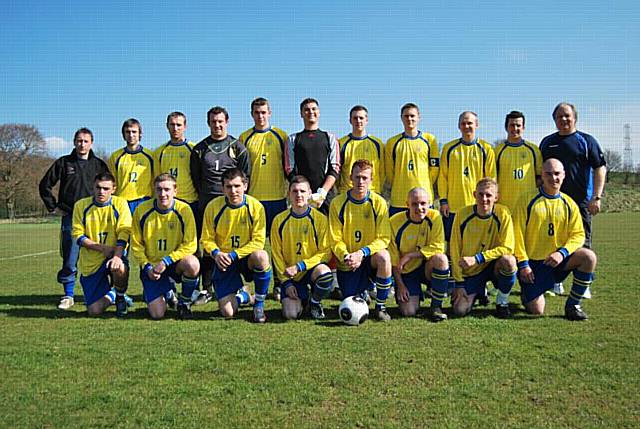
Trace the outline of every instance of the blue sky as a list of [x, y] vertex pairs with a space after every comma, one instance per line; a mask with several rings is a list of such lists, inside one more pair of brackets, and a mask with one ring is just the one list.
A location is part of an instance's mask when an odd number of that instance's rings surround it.
[[458, 136], [456, 117], [464, 109], [480, 113], [480, 136], [490, 142], [503, 137], [503, 117], [512, 108], [526, 112], [528, 139], [535, 142], [555, 130], [550, 114], [555, 103], [565, 100], [575, 103], [579, 111], [578, 128], [596, 136], [604, 147], [622, 152], [623, 123], [630, 123], [633, 131], [640, 131], [640, 4], [631, 1], [449, 2], [328, 1], [142, 2], [114, 1], [58, 1], [4, 0], [2, 4], [0, 91], [0, 123], [32, 123], [49, 139], [53, 153], [68, 152], [75, 129], [85, 125], [94, 131], [97, 149], [108, 153], [123, 145], [119, 127], [130, 116], [143, 122], [143, 145], [153, 148], [166, 141], [165, 114], [177, 109], [186, 113], [189, 120], [188, 138], [197, 141], [209, 134], [204, 115], [212, 105], [226, 106], [231, 114], [229, 132], [236, 136], [252, 125], [248, 103], [257, 96], [270, 98], [273, 111], [272, 123], [290, 132], [302, 128], [297, 107], [301, 99], [311, 95], [321, 102], [321, 127], [342, 136], [349, 131], [348, 110], [353, 104], [365, 104], [370, 110], [369, 132], [385, 139], [400, 131], [399, 106], [411, 100], [422, 107], [421, 129], [435, 134], [441, 144]]

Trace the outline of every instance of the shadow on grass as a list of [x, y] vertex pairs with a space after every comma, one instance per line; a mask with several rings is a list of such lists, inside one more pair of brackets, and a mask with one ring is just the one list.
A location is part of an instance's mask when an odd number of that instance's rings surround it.
[[[0, 305], [23, 306], [48, 305], [57, 306], [61, 297], [61, 294], [49, 294], [47, 295], [22, 295], [0, 296]], [[75, 301], [76, 305], [83, 305], [84, 299], [83, 295], [80, 294], [75, 296]], [[130, 295], [136, 304], [144, 301], [142, 295]]]

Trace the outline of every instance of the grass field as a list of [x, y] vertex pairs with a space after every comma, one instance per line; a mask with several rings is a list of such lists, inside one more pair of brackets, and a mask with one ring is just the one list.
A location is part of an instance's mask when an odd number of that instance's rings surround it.
[[[269, 324], [257, 326], [248, 322], [250, 309], [244, 310], [238, 320], [226, 321], [219, 317], [215, 303], [195, 308], [195, 320], [181, 322], [170, 318], [156, 323], [148, 319], [135, 269], [129, 290], [136, 300], [135, 310], [124, 320], [115, 319], [112, 308], [104, 318], [88, 319], [81, 304], [68, 313], [55, 309], [61, 291], [54, 278], [61, 262], [57, 253], [57, 225], [0, 225], [0, 395], [3, 407], [0, 427], [424, 427], [600, 427], [623, 428], [640, 427], [640, 343], [638, 331], [640, 215], [616, 212], [595, 217], [595, 247], [600, 259], [593, 299], [583, 305], [592, 319], [580, 324], [562, 319], [564, 298], [549, 298], [546, 317], [533, 318], [520, 311], [509, 322], [493, 318], [492, 307], [474, 309], [472, 316], [434, 325], [423, 319], [400, 319], [392, 304], [392, 322], [384, 324], [371, 321], [355, 329], [337, 322], [337, 301], [329, 301], [328, 321], [317, 323], [312, 321], [282, 322], [277, 304], [268, 301]], [[514, 310], [520, 297], [512, 296]]]

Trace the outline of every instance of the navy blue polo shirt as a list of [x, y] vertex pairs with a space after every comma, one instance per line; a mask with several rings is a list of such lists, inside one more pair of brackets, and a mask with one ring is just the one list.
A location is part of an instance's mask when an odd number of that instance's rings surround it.
[[597, 140], [592, 136], [583, 132], [577, 131], [571, 135], [562, 136], [557, 132], [544, 138], [540, 144], [540, 149], [544, 160], [551, 158], [559, 159], [564, 167], [566, 175], [560, 191], [568, 194], [579, 206], [585, 206], [592, 197], [593, 189], [593, 170], [607, 164], [601, 148]]

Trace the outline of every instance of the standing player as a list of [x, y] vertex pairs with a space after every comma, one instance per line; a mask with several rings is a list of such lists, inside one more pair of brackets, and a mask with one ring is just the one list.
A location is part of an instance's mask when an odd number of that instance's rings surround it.
[[352, 185], [350, 177], [351, 167], [356, 160], [362, 159], [366, 159], [370, 161], [373, 167], [372, 175], [373, 179], [370, 190], [382, 194], [385, 177], [385, 155], [383, 142], [378, 138], [368, 134], [366, 129], [368, 122], [368, 111], [366, 107], [360, 105], [356, 105], [350, 109], [349, 117], [352, 128], [351, 133], [339, 139], [340, 149], [340, 157], [342, 164], [338, 186], [338, 192], [343, 193], [351, 189]]
[[583, 247], [585, 236], [578, 206], [570, 197], [561, 191], [565, 175], [562, 163], [558, 160], [552, 158], [545, 161], [542, 176], [543, 186], [537, 191], [524, 198], [524, 203], [518, 207], [515, 217], [516, 253], [522, 290], [522, 302], [530, 313], [540, 315], [544, 313], [545, 305], [544, 291], [553, 288], [555, 282], [561, 282], [568, 276], [569, 272], [573, 271], [573, 284], [565, 306], [565, 317], [570, 320], [585, 320], [589, 317], [581, 308], [581, 301], [587, 289], [593, 281], [597, 260], [595, 253], [590, 249]]
[[337, 196], [331, 204], [329, 219], [330, 238], [333, 243], [332, 250], [338, 261], [337, 279], [343, 298], [367, 293], [372, 278], [376, 286], [376, 303], [374, 315], [379, 321], [388, 321], [392, 319], [387, 312], [385, 305], [392, 282], [392, 272], [390, 255], [387, 249], [390, 239], [390, 230], [387, 205], [383, 197], [368, 190], [372, 180], [372, 164], [367, 160], [359, 160], [353, 163], [351, 177], [353, 187], [346, 192]]
[[[84, 292], [85, 304], [90, 315], [99, 315], [115, 302], [117, 316], [122, 317], [126, 315], [128, 310], [125, 295], [128, 284], [129, 269], [127, 259], [123, 256], [131, 230], [131, 215], [126, 200], [112, 195], [115, 190], [115, 177], [109, 172], [97, 174], [94, 181], [94, 196], [81, 199], [74, 205], [72, 237], [80, 246], [78, 265], [81, 276], [80, 281]], [[110, 278], [112, 279], [114, 290], [111, 289]]]
[[213, 282], [221, 314], [227, 318], [235, 317], [239, 305], [248, 303], [250, 298], [247, 292], [243, 290], [242, 277], [255, 283], [255, 302], [253, 312], [253, 321], [257, 323], [265, 323], [264, 302], [272, 275], [268, 254], [264, 249], [266, 230], [266, 219], [264, 208], [257, 199], [245, 194], [248, 187], [248, 180], [243, 171], [237, 168], [233, 168], [224, 172], [222, 176], [225, 197], [217, 197], [207, 205], [204, 214], [201, 244], [205, 253], [213, 258], [215, 263], [212, 274]]
[[[192, 182], [198, 193], [198, 206], [199, 210], [196, 216], [198, 235], [201, 236], [202, 228], [202, 220], [205, 209], [210, 201], [216, 197], [223, 195], [222, 175], [226, 171], [233, 168], [240, 168], [248, 178], [250, 174], [250, 160], [248, 152], [243, 144], [228, 133], [229, 114], [224, 107], [214, 106], [207, 113], [207, 123], [210, 129], [210, 135], [198, 143], [193, 149], [190, 159], [190, 170]], [[205, 304], [213, 298], [213, 289], [210, 276], [212, 272], [214, 264], [209, 255], [204, 254], [201, 260], [202, 270], [203, 289], [195, 304]]]
[[315, 191], [311, 196], [312, 204], [320, 209], [323, 213], [327, 214], [331, 200], [335, 194], [333, 187], [340, 174], [340, 164], [339, 145], [335, 136], [319, 128], [320, 109], [317, 100], [309, 97], [300, 103], [300, 113], [304, 123], [304, 130], [290, 135], [287, 142], [287, 149], [285, 153], [285, 170], [287, 177], [291, 178], [295, 175], [302, 175], [306, 177]]
[[[294, 176], [289, 186], [289, 200], [292, 208], [277, 215], [272, 226], [271, 239], [273, 261], [276, 273], [284, 286], [284, 293], [282, 297], [282, 311], [286, 320], [299, 318], [307, 301], [309, 305], [311, 317], [317, 320], [326, 318], [320, 301], [329, 295], [333, 286], [333, 276], [327, 264], [331, 257], [331, 251], [328, 240], [328, 221], [325, 215], [308, 205], [308, 200], [311, 194], [310, 184], [304, 176]], [[311, 286], [311, 297], [309, 297], [309, 286]]]
[[406, 205], [409, 211], [397, 213], [390, 218], [391, 232], [391, 240], [389, 249], [393, 267], [393, 273], [397, 290], [395, 295], [402, 316], [415, 316], [418, 310], [420, 302], [423, 298], [422, 284], [428, 282], [432, 283], [431, 296], [431, 305], [427, 313], [429, 318], [434, 322], [446, 320], [447, 316], [442, 311], [442, 302], [446, 295], [449, 275], [449, 266], [445, 251], [444, 231], [441, 217], [438, 211], [431, 208], [432, 202], [427, 191], [422, 188], [414, 188], [408, 192]]
[[126, 146], [112, 153], [109, 159], [109, 167], [116, 179], [116, 195], [127, 200], [132, 214], [140, 203], [151, 198], [153, 191], [154, 166], [153, 153], [144, 148], [140, 143], [142, 135], [142, 130], [140, 122], [134, 118], [130, 118], [123, 123], [121, 132], [126, 142]]
[[386, 173], [387, 179], [391, 185], [390, 215], [406, 210], [405, 206], [407, 193], [415, 187], [423, 187], [428, 193], [429, 200], [433, 200], [433, 188], [439, 173], [438, 145], [436, 139], [432, 134], [424, 133], [418, 129], [420, 118], [420, 112], [418, 106], [413, 103], [408, 103], [401, 107], [401, 118], [404, 128], [403, 132], [389, 139], [386, 144]]
[[[258, 199], [265, 208], [266, 218], [266, 232], [268, 237], [270, 233], [272, 223], [275, 216], [286, 209], [287, 180], [284, 170], [284, 154], [287, 135], [282, 129], [270, 126], [271, 109], [268, 101], [264, 98], [255, 98], [251, 104], [251, 115], [254, 121], [254, 126], [240, 135], [240, 139], [247, 149], [251, 163], [251, 179], [248, 194]], [[280, 300], [280, 285], [276, 277], [274, 287], [274, 296], [276, 300]]]
[[[566, 176], [561, 190], [574, 200], [578, 204], [585, 234], [585, 248], [591, 248], [592, 224], [591, 218], [600, 212], [602, 195], [606, 176], [606, 161], [598, 141], [592, 135], [576, 130], [577, 114], [575, 106], [569, 103], [559, 103], [554, 109], [552, 115], [558, 132], [544, 138], [540, 144], [540, 148], [544, 160], [551, 158], [560, 160], [563, 164]], [[560, 294], [564, 292], [562, 284], [558, 283], [554, 288], [554, 292]], [[585, 298], [591, 298], [590, 290], [586, 289]]]
[[524, 195], [535, 190], [540, 180], [542, 165], [542, 156], [538, 147], [532, 143], [524, 140], [523, 135], [525, 128], [525, 117], [521, 112], [512, 111], [505, 117], [505, 129], [507, 133], [507, 140], [498, 144], [495, 149], [496, 157], [496, 171], [500, 192], [500, 203], [507, 206], [513, 214], [519, 199]]
[[198, 284], [199, 263], [194, 254], [197, 248], [196, 226], [192, 211], [186, 203], [176, 199], [176, 180], [172, 175], [165, 173], [154, 178], [155, 198], [142, 203], [133, 214], [131, 245], [133, 255], [140, 266], [140, 276], [143, 286], [143, 293], [150, 315], [154, 319], [164, 318], [167, 306], [166, 296], [174, 289], [175, 282], [182, 282], [182, 291], [178, 304], [178, 316], [183, 319], [191, 317], [191, 301]]
[[[72, 237], [72, 216], [74, 204], [80, 199], [87, 197], [93, 194], [94, 179], [97, 174], [109, 171], [106, 163], [94, 155], [92, 150], [93, 134], [88, 128], [81, 128], [74, 133], [74, 148], [71, 154], [58, 158], [48, 170], [40, 181], [39, 188], [40, 196], [49, 212], [61, 216], [61, 222], [60, 245], [63, 262], [61, 270], [57, 274], [57, 280], [64, 287], [64, 293], [58, 305], [59, 309], [66, 310], [74, 305], [74, 295], [75, 279], [77, 270], [76, 265], [80, 248], [77, 243]], [[57, 198], [53, 195], [53, 188], [60, 182]]]
[[461, 138], [449, 142], [443, 147], [440, 164], [440, 170], [438, 178], [438, 191], [440, 198], [440, 211], [443, 216], [446, 240], [450, 241], [451, 229], [456, 213], [464, 207], [474, 203], [474, 194], [478, 181], [485, 177], [495, 178], [495, 154], [490, 144], [476, 136], [476, 130], [479, 125], [477, 113], [468, 111], [460, 113], [458, 127], [461, 133]]
[[156, 172], [158, 175], [164, 173], [169, 173], [176, 179], [177, 189], [177, 198], [188, 203], [191, 208], [195, 216], [198, 212], [198, 194], [191, 179], [190, 168], [190, 156], [195, 144], [185, 138], [185, 132], [187, 128], [187, 120], [185, 115], [180, 112], [173, 112], [168, 115], [166, 124], [170, 137], [169, 141], [157, 148], [154, 152], [154, 157]]
[[491, 280], [498, 289], [496, 300], [496, 317], [507, 318], [511, 315], [508, 305], [508, 298], [516, 279], [516, 260], [513, 255], [514, 247], [514, 233], [511, 215], [506, 207], [496, 203], [498, 196], [498, 185], [493, 178], [484, 178], [479, 181], [473, 194], [477, 204], [464, 207], [456, 214], [452, 229], [450, 245], [451, 269], [456, 285], [452, 298], [454, 315], [463, 316], [470, 311], [477, 295], [484, 293], [486, 281]]

